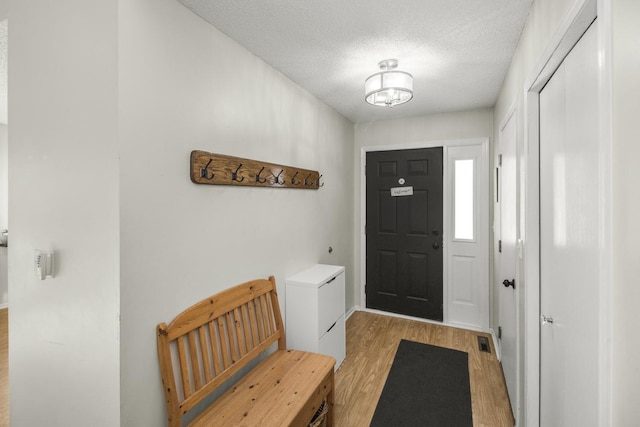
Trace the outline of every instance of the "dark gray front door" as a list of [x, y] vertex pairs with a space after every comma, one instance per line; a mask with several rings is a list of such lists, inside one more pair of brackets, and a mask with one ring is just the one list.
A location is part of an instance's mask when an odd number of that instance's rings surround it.
[[[366, 157], [366, 291], [367, 307], [402, 314], [436, 320], [443, 320], [443, 266], [442, 243], [443, 217], [443, 184], [442, 147], [423, 149], [369, 152]], [[392, 195], [392, 188], [399, 188], [397, 197]]]

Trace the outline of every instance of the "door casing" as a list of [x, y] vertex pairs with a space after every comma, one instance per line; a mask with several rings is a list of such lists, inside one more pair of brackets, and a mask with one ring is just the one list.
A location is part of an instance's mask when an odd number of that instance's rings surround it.
[[[509, 338], [509, 333], [504, 334], [508, 322], [512, 322], [508, 326], [515, 329], [512, 333], [515, 343], [514, 360], [510, 361], [514, 364], [515, 372], [510, 373], [515, 376], [510, 378], [505, 371], [505, 379], [509, 384], [509, 379], [515, 381], [514, 389], [509, 389], [513, 415], [517, 426], [521, 417], [520, 412], [521, 404], [521, 341], [522, 337], [521, 330], [522, 326], [520, 304], [521, 280], [522, 273], [520, 265], [521, 255], [521, 219], [519, 213], [519, 194], [521, 186], [520, 162], [521, 148], [518, 139], [518, 126], [519, 122], [517, 101], [514, 101], [501, 122], [499, 128], [499, 139], [496, 145], [496, 154], [502, 155], [505, 149], [505, 144], [503, 135], [507, 126], [513, 123], [515, 131], [512, 150], [514, 155], [513, 162], [513, 176], [507, 176], [504, 168], [496, 158], [496, 163], [500, 176], [496, 176], [496, 193], [498, 200], [494, 209], [494, 223], [496, 239], [500, 239], [503, 243], [501, 253], [497, 244], [494, 246], [495, 284], [498, 288], [497, 294], [498, 314], [498, 326], [502, 328], [503, 334], [499, 340], [498, 355], [504, 370], [505, 362], [505, 355], [509, 356], [508, 352], [504, 351], [505, 339]], [[503, 211], [505, 180], [513, 180], [513, 207], [514, 241], [504, 245], [505, 238], [503, 234], [504, 218]], [[503, 296], [514, 293], [513, 299], [515, 306], [513, 310], [514, 319], [506, 319], [503, 312]], [[503, 279], [515, 279], [515, 289], [505, 289], [502, 283]], [[506, 269], [514, 277], [506, 277], [503, 273]], [[501, 255], [510, 249], [512, 257]], [[508, 262], [513, 262], [511, 266], [502, 265]]]
[[[366, 214], [366, 177], [364, 173], [366, 161], [366, 153], [372, 151], [392, 151], [424, 148], [443, 147], [443, 193], [445, 198], [443, 206], [443, 230], [449, 230], [452, 215], [450, 205], [447, 201], [447, 194], [450, 194], [450, 182], [446, 177], [450, 176], [448, 164], [448, 147], [481, 146], [483, 154], [482, 158], [487, 176], [481, 176], [478, 185], [484, 186], [487, 195], [489, 194], [488, 159], [488, 152], [489, 138], [470, 138], [455, 140], [440, 140], [379, 146], [366, 146], [361, 148], [360, 159], [360, 192], [361, 196], [360, 205], [360, 218], [362, 226], [360, 233], [360, 275], [361, 279], [360, 288], [360, 300], [366, 310], [366, 296], [365, 292], [366, 278], [366, 236], [365, 232]], [[450, 279], [448, 272], [448, 260], [450, 255], [448, 245], [444, 244], [443, 251], [443, 324], [450, 324], [448, 305], [449, 305]], [[468, 329], [474, 329], [489, 332], [489, 314], [491, 310], [492, 294], [490, 288], [487, 296], [486, 311], [483, 316], [482, 323], [476, 327], [465, 325]], [[491, 200], [485, 200], [486, 210], [486, 220], [480, 226], [487, 228], [484, 232], [486, 246], [485, 263], [488, 267], [489, 259], [489, 227], [488, 206]], [[491, 282], [490, 271], [487, 271], [487, 284]]]

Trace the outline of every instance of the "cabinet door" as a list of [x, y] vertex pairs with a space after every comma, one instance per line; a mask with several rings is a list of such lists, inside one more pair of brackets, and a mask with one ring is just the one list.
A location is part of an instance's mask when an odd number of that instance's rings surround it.
[[331, 329], [328, 331], [320, 338], [318, 352], [322, 354], [326, 354], [334, 357], [336, 360], [335, 370], [339, 367], [345, 356], [346, 347], [345, 338], [345, 324], [344, 315], [342, 315], [337, 320]]
[[344, 315], [344, 283], [345, 285], [344, 273], [341, 273], [333, 279], [322, 285], [318, 291], [318, 337], [322, 337], [340, 316]]

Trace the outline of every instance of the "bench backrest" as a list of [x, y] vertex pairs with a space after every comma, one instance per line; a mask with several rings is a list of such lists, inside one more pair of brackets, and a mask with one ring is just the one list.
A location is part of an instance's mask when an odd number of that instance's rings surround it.
[[247, 282], [216, 294], [196, 304], [179, 314], [168, 326], [164, 323], [157, 325], [157, 343], [159, 360], [167, 411], [169, 426], [180, 426], [181, 416], [185, 414], [220, 385], [276, 341], [279, 349], [286, 349], [285, 335], [276, 290], [275, 279], [272, 275], [268, 280], [261, 279]]

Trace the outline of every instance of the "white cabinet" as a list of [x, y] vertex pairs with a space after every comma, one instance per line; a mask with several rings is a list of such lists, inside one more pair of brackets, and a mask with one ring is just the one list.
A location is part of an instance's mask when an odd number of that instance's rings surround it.
[[345, 330], [345, 267], [319, 264], [286, 280], [286, 327], [285, 331], [288, 348], [296, 349], [330, 355], [336, 359], [336, 370], [345, 358], [346, 349]]

